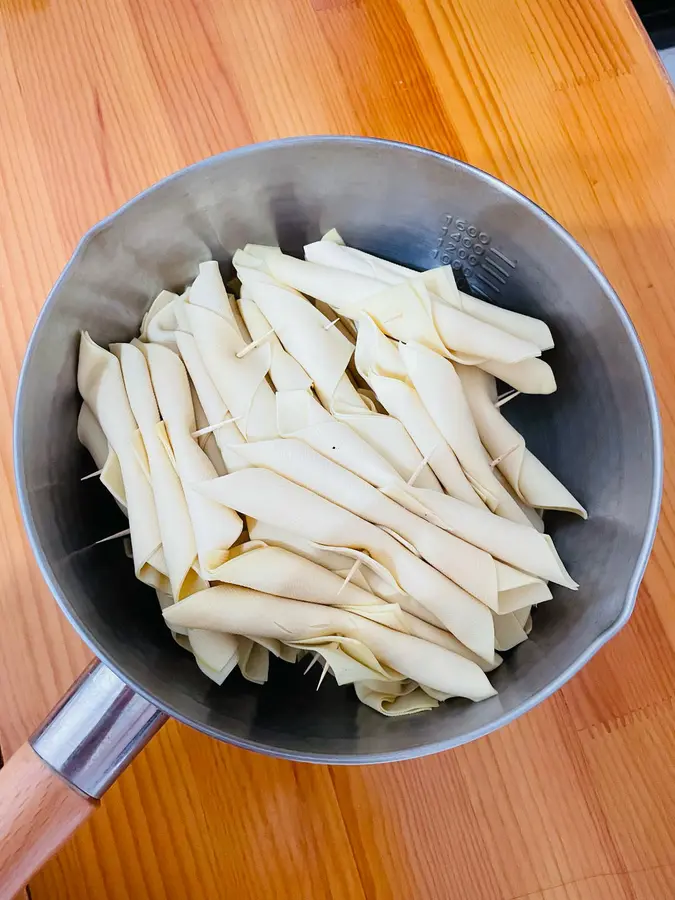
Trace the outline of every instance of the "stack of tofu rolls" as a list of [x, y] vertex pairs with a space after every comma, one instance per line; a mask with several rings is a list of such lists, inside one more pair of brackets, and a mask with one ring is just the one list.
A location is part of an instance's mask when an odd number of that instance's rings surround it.
[[[540, 355], [554, 344], [547, 324], [459, 291], [450, 266], [419, 273], [347, 246], [335, 230], [306, 247], [304, 261], [284, 254], [279, 248], [250, 244], [233, 255], [236, 277], [228, 293], [217, 261], [201, 262], [196, 280], [179, 295], [163, 290], [152, 303], [134, 340], [101, 348], [85, 331], [81, 336], [77, 384], [83, 400], [77, 434], [95, 461], [97, 476], [126, 515], [136, 577], [155, 590], [165, 622], [205, 675], [220, 685], [237, 666], [244, 677], [261, 684], [268, 680], [270, 654], [286, 662], [320, 662], [319, 685], [328, 673], [341, 685], [352, 684], [360, 701], [390, 717], [424, 711], [454, 696], [479, 701], [495, 694], [487, 675], [501, 663], [500, 654], [526, 640], [532, 626], [531, 607], [550, 599], [549, 582], [577, 589], [544, 529], [542, 513], [551, 508], [587, 517], [582, 505], [528, 449], [524, 439], [503, 415], [503, 405], [521, 394], [555, 392], [554, 373]], [[511, 388], [498, 398], [497, 379]]]

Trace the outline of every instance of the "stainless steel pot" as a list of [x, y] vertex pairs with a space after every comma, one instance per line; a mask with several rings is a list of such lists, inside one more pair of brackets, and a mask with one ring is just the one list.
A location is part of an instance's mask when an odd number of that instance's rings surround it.
[[[65, 614], [102, 662], [87, 673], [31, 742], [38, 757], [86, 797], [98, 797], [168, 715], [232, 744], [292, 759], [329, 763], [368, 763], [395, 760], [441, 751], [484, 735], [526, 712], [562, 685], [629, 619], [655, 532], [662, 481], [661, 439], [655, 393], [643, 353], [626, 313], [604, 276], [569, 234], [533, 203], [492, 177], [458, 161], [414, 147], [369, 139], [324, 137], [292, 139], [242, 148], [187, 168], [144, 192], [86, 234], [47, 300], [27, 350], [17, 399], [15, 427], [16, 480], [25, 525], [43, 574]], [[352, 245], [421, 269], [451, 262], [473, 290], [502, 305], [541, 316], [552, 326], [557, 346], [551, 357], [560, 388], [552, 398], [522, 397], [507, 408], [533, 449], [590, 509], [589, 522], [552, 514], [548, 523], [563, 559], [582, 587], [576, 595], [556, 587], [553, 601], [537, 611], [531, 640], [517, 648], [493, 677], [500, 695], [481, 704], [453, 701], [426, 715], [389, 721], [357, 703], [350, 692], [326, 683], [319, 695], [296, 667], [279, 666], [266, 686], [259, 689], [234, 675], [219, 689], [198, 671], [192, 658], [174, 643], [159, 614], [154, 593], [137, 582], [120, 543], [95, 544], [95, 540], [125, 527], [120, 514], [97, 481], [79, 481], [92, 464], [76, 440], [77, 391], [75, 381], [78, 332], [84, 328], [100, 343], [131, 339], [151, 298], [163, 287], [180, 287], [194, 278], [198, 261], [214, 257], [227, 269], [232, 252], [248, 241], [279, 243], [290, 253], [335, 225]], [[40, 831], [41, 850], [11, 872], [14, 889], [58, 844], [71, 826], [64, 822], [50, 834]], [[0, 803], [12, 790], [12, 760], [0, 780]], [[41, 765], [33, 751], [24, 750], [21, 765]], [[15, 834], [11, 803], [4, 827]]]

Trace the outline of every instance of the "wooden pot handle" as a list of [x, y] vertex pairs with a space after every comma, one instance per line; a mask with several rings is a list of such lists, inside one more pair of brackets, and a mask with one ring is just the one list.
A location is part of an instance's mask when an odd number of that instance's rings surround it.
[[168, 718], [152, 703], [138, 694], [102, 663], [95, 661], [85, 670], [27, 743], [21, 747], [0, 771], [0, 900], [9, 900], [67, 839], [98, 805], [98, 800]]
[[11, 900], [29, 879], [88, 817], [98, 805], [97, 801], [81, 795], [50, 769], [33, 750], [29, 743], [25, 743], [9, 760], [0, 771], [0, 900]]

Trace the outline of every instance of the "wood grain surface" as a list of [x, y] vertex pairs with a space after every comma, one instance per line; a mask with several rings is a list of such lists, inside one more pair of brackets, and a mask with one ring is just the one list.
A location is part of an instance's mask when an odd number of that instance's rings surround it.
[[105, 798], [101, 809], [31, 883], [32, 900], [136, 900], [164, 898], [322, 900], [667, 900], [675, 897], [675, 502], [671, 461], [675, 447], [675, 117], [672, 90], [630, 6], [623, 0], [104, 0], [0, 0], [0, 661], [0, 745], [6, 757], [17, 748], [89, 657], [43, 586], [25, 541], [12, 488], [11, 415], [18, 367], [39, 306], [84, 230], [149, 183], [206, 155], [248, 142], [301, 133], [357, 133], [410, 141], [456, 155], [497, 175], [530, 196], [560, 220], [600, 262], [627, 306], [646, 347], [660, 392], [668, 462], [660, 533], [634, 616], [628, 627], [563, 690], [526, 717], [489, 738], [435, 758], [374, 768], [334, 769], [294, 765], [227, 748], [174, 723], [165, 728]]
[[13, 754], [0, 773], [0, 899], [10, 900], [26, 883], [31, 875], [53, 855], [98, 806], [96, 802], [72, 790], [65, 781], [48, 767], [26, 742]]

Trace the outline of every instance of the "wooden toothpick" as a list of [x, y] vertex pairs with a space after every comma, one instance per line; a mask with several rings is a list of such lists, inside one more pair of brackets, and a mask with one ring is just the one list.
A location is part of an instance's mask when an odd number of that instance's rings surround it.
[[228, 418], [216, 424], [207, 426], [192, 433], [191, 435], [194, 439], [214, 432], [225, 425], [236, 422], [242, 418], [242, 416], [237, 416]]
[[103, 469], [99, 469], [87, 475], [83, 476], [80, 480], [83, 482], [91, 479], [101, 475], [103, 471]]
[[514, 445], [496, 458], [490, 462], [490, 468], [494, 468], [497, 466], [509, 455], [513, 452], [518, 449], [518, 444]]
[[355, 575], [362, 563], [361, 559], [356, 559], [338, 591], [337, 594], [339, 596], [347, 585]]
[[407, 482], [408, 486], [412, 486], [429, 462], [432, 456], [439, 445], [435, 445], [432, 449], [421, 461], [417, 467], [411, 475]]
[[275, 333], [273, 328], [259, 338], [252, 341], [241, 350], [236, 353], [236, 357], [240, 359], [259, 346], [271, 336]]
[[118, 538], [122, 538], [130, 535], [131, 533], [130, 529], [128, 528], [121, 531], [94, 542], [94, 546], [95, 545], [101, 544]]
[[326, 675], [329, 668], [329, 664], [328, 660], [326, 660], [319, 680], [316, 689], [318, 691]]
[[315, 651], [313, 657], [308, 665], [305, 670], [303, 674], [307, 674], [318, 660], [320, 658], [320, 654]]
[[521, 391], [516, 390], [512, 390], [498, 397], [494, 404], [495, 408], [499, 408], [509, 402], [513, 399], [521, 394]]

